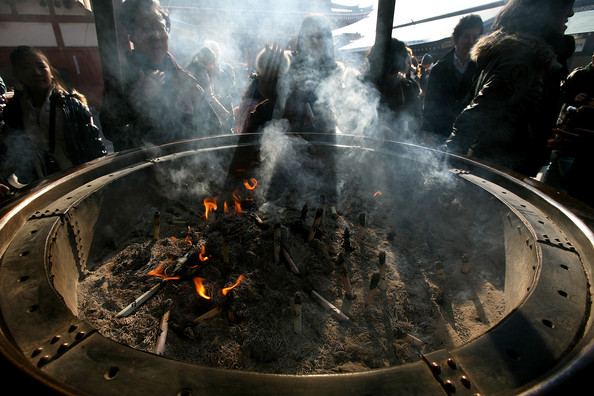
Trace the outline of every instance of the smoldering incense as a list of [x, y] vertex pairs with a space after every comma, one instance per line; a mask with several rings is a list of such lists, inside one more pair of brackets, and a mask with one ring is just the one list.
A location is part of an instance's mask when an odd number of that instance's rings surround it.
[[373, 302], [374, 297], [377, 291], [378, 286], [380, 281], [380, 274], [381, 273], [377, 272], [372, 275], [370, 282], [369, 289], [366, 299], [365, 306], [365, 311], [369, 311]]
[[302, 333], [302, 298], [300, 293], [296, 292], [294, 296], [294, 301], [293, 305], [294, 309], [294, 331], [297, 335]]
[[160, 334], [158, 339], [156, 348], [155, 352], [159, 355], [163, 355], [165, 348], [166, 341], [168, 332], [168, 324], [170, 315], [171, 307], [171, 303], [168, 303], [165, 308], [165, 309], [160, 325]]
[[281, 235], [281, 229], [280, 224], [275, 224], [274, 228], [273, 241], [273, 252], [274, 260], [275, 264], [279, 264], [280, 260], [280, 252], [282, 240]]
[[379, 286], [379, 290], [381, 291], [385, 291], [387, 287], [386, 280], [386, 267], [385, 269], [386, 254], [384, 251], [380, 251], [378, 256], [379, 262], [378, 264], [380, 276]]
[[340, 271], [344, 289], [345, 289], [345, 296], [348, 298], [353, 299], [356, 297], [352, 290], [350, 279], [348, 272], [347, 263], [348, 265], [349, 255], [341, 254], [338, 261], [339, 271]]
[[153, 286], [153, 287], [136, 299], [130, 304], [122, 310], [115, 316], [116, 318], [125, 317], [129, 315], [134, 312], [134, 311], [151, 297], [164, 285], [165, 281], [164, 280], [159, 283]]
[[365, 230], [366, 224], [366, 213], [361, 213], [359, 216], [359, 227], [358, 242], [361, 243], [364, 237]]
[[324, 212], [324, 208], [318, 208], [315, 215], [314, 220], [310, 229], [310, 231], [308, 237], [308, 242], [314, 239], [317, 229], [323, 217]]
[[312, 290], [311, 293], [317, 300], [320, 305], [326, 309], [331, 311], [332, 315], [337, 319], [340, 321], [349, 321], [350, 319], [345, 314], [332, 304], [325, 299], [318, 293], [314, 290]]
[[160, 225], [160, 212], [158, 211], [157, 210], [154, 214], [154, 222], [153, 220], [154, 231], [153, 236], [154, 240], [158, 240], [159, 239]]

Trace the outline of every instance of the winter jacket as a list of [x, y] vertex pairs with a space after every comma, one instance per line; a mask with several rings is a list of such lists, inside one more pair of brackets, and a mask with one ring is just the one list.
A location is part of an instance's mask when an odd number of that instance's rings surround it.
[[7, 104], [4, 114], [5, 123], [0, 136], [0, 177], [5, 185], [11, 174], [17, 176], [20, 183], [25, 184], [46, 177], [52, 173], [89, 161], [107, 154], [98, 129], [93, 123], [92, 116], [87, 106], [80, 101], [78, 96], [74, 94], [53, 92], [39, 110], [39, 115], [29, 110], [24, 106], [29, 106], [24, 92], [16, 91], [15, 95]]
[[[178, 101], [182, 84], [189, 85], [196, 84], [196, 80], [185, 71], [181, 67], [169, 53], [158, 67], [154, 67], [142, 54], [133, 51], [127, 54], [127, 63], [123, 69], [123, 93], [111, 92], [104, 96], [100, 118], [103, 131], [106, 138], [113, 141], [115, 151], [151, 145], [157, 145], [187, 138], [194, 137], [193, 123], [194, 109], [192, 104], [186, 109], [180, 107]], [[149, 78], [152, 73], [165, 80], [157, 93], [153, 95], [146, 95], [141, 89], [143, 79]]]
[[456, 69], [454, 56], [455, 52], [455, 47], [442, 58], [438, 61], [432, 69], [428, 79], [424, 102], [423, 125], [422, 130], [437, 134], [442, 139], [441, 144], [451, 134], [454, 121], [471, 99], [468, 97], [473, 88], [473, 78], [476, 71], [476, 63], [471, 60], [463, 74]]
[[540, 168], [548, 162], [549, 153], [546, 147], [546, 140], [551, 137], [554, 124], [550, 108], [555, 108], [555, 97], [547, 94], [547, 87], [554, 73], [561, 68], [551, 48], [542, 40], [526, 34], [517, 35], [495, 32], [479, 41], [473, 51], [473, 56], [477, 64], [479, 74], [474, 89], [474, 98], [455, 121], [453, 131], [446, 144], [447, 149], [453, 152], [474, 156], [528, 175], [535, 175]]

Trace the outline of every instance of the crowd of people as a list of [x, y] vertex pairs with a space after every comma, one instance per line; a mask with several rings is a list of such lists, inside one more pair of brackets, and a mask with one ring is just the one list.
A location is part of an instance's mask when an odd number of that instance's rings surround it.
[[[101, 131], [96, 127], [83, 95], [66, 87], [41, 51], [23, 45], [11, 53], [11, 70], [18, 84], [9, 100], [2, 85], [0, 109], [2, 113], [0, 183], [2, 195], [59, 171], [107, 154], [100, 136], [105, 136], [117, 151], [218, 134], [260, 132], [273, 120], [286, 120], [287, 130], [298, 134], [306, 141], [323, 139], [332, 142], [341, 125], [332, 104], [320, 92], [321, 87], [333, 86], [345, 91], [344, 77], [353, 75], [377, 94], [377, 113], [386, 115], [375, 137], [383, 139], [406, 139], [450, 152], [467, 155], [533, 177], [546, 168], [542, 180], [593, 205], [582, 178], [592, 170], [592, 160], [588, 155], [594, 134], [592, 63], [569, 74], [568, 62], [576, 47], [572, 36], [565, 34], [567, 20], [573, 15], [574, 0], [509, 0], [495, 19], [490, 31], [486, 33], [482, 19], [475, 14], [462, 17], [452, 31], [453, 48], [437, 61], [429, 53], [418, 59], [405, 43], [393, 37], [386, 52], [373, 47], [367, 52], [365, 64], [353, 71], [336, 58], [330, 24], [322, 15], [310, 15], [303, 20], [294, 48], [290, 50], [281, 44], [265, 45], [256, 58], [253, 72], [237, 76], [234, 67], [222, 61], [217, 43], [205, 41], [186, 66], [180, 65], [169, 51], [170, 18], [157, 0], [124, 0], [120, 20], [132, 44], [122, 67], [122, 91], [105, 92], [99, 118]], [[332, 170], [332, 151], [318, 153]], [[355, 90], [341, 95], [358, 95]]]

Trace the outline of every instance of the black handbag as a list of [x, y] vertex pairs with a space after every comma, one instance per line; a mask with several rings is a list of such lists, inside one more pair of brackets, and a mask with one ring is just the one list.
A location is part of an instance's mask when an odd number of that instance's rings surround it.
[[88, 108], [72, 94], [64, 95], [52, 95], [50, 98], [50, 153], [53, 153], [55, 149], [55, 109], [57, 104], [61, 105], [65, 113], [66, 118], [65, 133], [65, 137], [68, 153], [74, 164], [84, 163], [106, 155], [107, 151], [100, 135], [98, 127], [92, 123], [92, 116]]

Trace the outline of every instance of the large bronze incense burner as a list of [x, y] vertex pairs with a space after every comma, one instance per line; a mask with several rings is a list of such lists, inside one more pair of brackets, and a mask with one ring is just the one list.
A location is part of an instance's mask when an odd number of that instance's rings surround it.
[[[223, 189], [234, 158], [252, 155], [260, 147], [257, 136], [246, 141], [232, 135], [182, 142], [141, 150], [118, 153], [30, 187], [6, 203], [0, 216], [0, 312], [2, 316], [0, 348], [9, 378], [22, 386], [47, 393], [104, 395], [111, 394], [165, 395], [230, 394], [457, 394], [548, 394], [572, 386], [584, 369], [592, 364], [591, 283], [593, 260], [592, 210], [529, 179], [464, 158], [409, 144], [371, 140], [345, 135], [337, 136], [336, 142], [310, 142], [311, 145], [334, 149], [337, 156], [337, 181], [358, 172], [368, 185], [382, 184], [382, 193], [400, 203], [392, 209], [395, 222], [417, 218], [419, 223], [430, 219], [445, 240], [453, 234], [466, 235], [465, 226], [484, 223], [497, 232], [484, 233], [497, 243], [475, 235], [467, 243], [476, 250], [489, 248], [504, 259], [505, 316], [481, 336], [456, 348], [428, 351], [416, 362], [358, 372], [315, 375], [270, 374], [201, 366], [136, 349], [106, 337], [91, 323], [80, 318], [77, 291], [79, 282], [113, 246], [113, 241], [124, 241], [133, 228], [133, 220], [146, 215], [147, 208], [158, 207], [164, 198], [194, 197], [198, 185], [211, 190]], [[452, 219], [438, 206], [454, 197], [462, 206], [457, 219]], [[440, 236], [431, 241], [439, 246]]]

